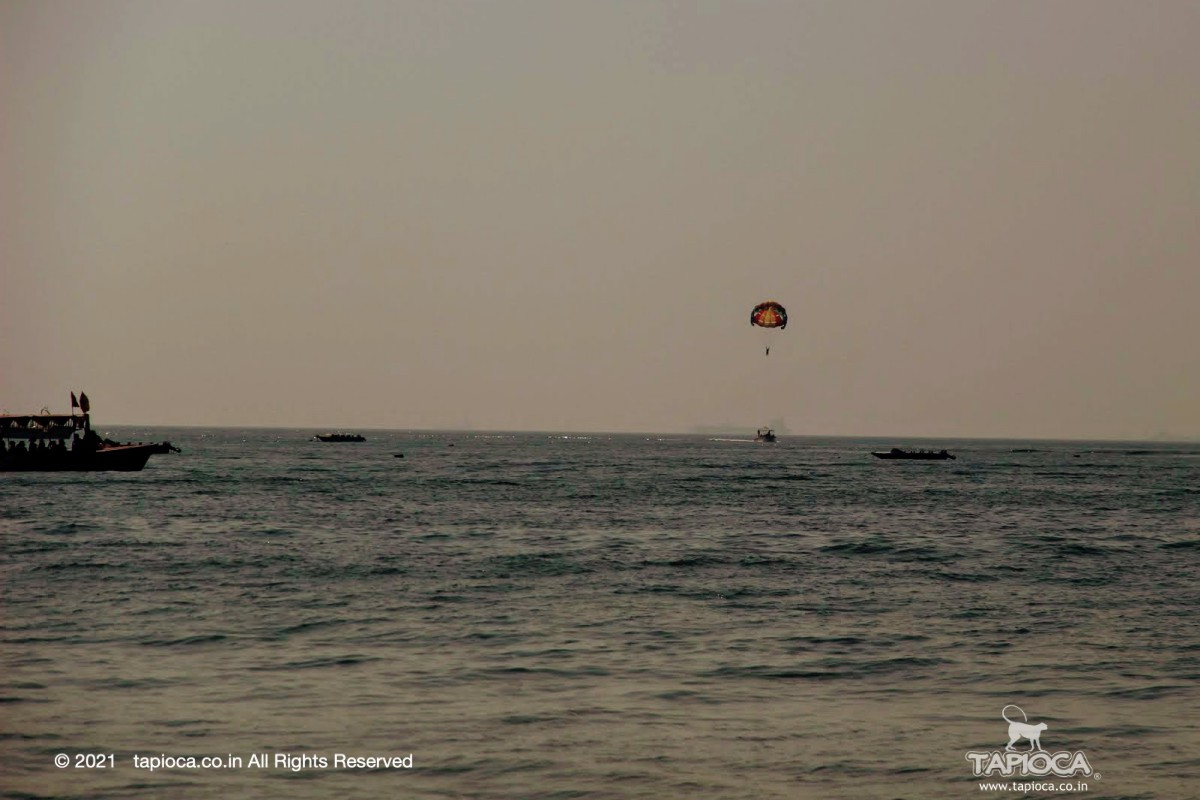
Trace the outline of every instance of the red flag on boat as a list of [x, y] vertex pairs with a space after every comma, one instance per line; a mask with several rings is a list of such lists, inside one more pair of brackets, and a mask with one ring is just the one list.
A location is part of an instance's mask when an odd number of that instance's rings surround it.
[[72, 390], [71, 395], [71, 408], [74, 409], [79, 407], [79, 405], [75, 394]]
[[89, 413], [90, 408], [90, 404], [86, 393], [81, 392], [79, 396], [79, 406], [83, 412], [85, 414]]

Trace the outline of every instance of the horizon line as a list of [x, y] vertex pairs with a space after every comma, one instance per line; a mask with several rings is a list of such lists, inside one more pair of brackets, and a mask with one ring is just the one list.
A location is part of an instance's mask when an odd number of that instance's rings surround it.
[[[352, 430], [359, 431], [427, 433], [488, 434], [562, 434], [596, 436], [669, 436], [706, 438], [723, 434], [737, 434], [741, 429], [703, 432], [684, 431], [618, 430], [591, 430], [558, 428], [542, 429], [385, 427], [355, 426], [267, 425], [157, 424], [117, 422], [106, 424], [110, 427], [217, 429], [240, 430], [278, 430], [327, 432]], [[1183, 444], [1200, 444], [1200, 436], [1165, 434], [1149, 438], [1133, 438], [1116, 436], [1076, 437], [960, 435], [949, 434], [814, 434], [778, 433], [779, 439], [849, 439], [872, 440], [893, 438], [900, 439], [948, 441], [1126, 442], [1131, 443]]]

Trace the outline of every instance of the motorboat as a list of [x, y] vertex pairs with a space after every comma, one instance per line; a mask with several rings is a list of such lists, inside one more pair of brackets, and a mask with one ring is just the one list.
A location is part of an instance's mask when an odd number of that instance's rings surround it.
[[181, 452], [169, 442], [149, 443], [122, 443], [101, 437], [91, 428], [87, 396], [82, 394], [80, 406], [72, 393], [72, 413], [78, 406], [83, 413], [54, 414], [45, 409], [33, 415], [0, 415], [0, 472], [53, 471], [142, 471], [151, 455]]

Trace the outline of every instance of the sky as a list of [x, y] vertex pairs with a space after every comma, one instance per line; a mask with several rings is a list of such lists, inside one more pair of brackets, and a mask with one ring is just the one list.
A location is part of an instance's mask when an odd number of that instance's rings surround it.
[[[682, 432], [701, 426], [782, 423], [792, 434], [1044, 438], [1200, 438], [1200, 54], [1200, 2], [1104, 0], [797, 0], [726, 2], [175, 0], [0, 0], [0, 410], [67, 412], [71, 390], [88, 392], [97, 424]], [[786, 305], [790, 322], [770, 342], [749, 325], [750, 308], [768, 298]]]

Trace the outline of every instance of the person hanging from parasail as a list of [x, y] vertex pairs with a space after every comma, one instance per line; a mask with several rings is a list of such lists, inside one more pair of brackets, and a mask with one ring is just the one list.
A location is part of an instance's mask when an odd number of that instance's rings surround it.
[[[750, 324], [755, 327], [759, 327], [767, 330], [774, 329], [783, 330], [787, 325], [787, 311], [781, 304], [775, 301], [765, 301], [755, 306], [750, 317]], [[767, 344], [765, 350], [768, 357], [770, 352], [770, 345]]]

